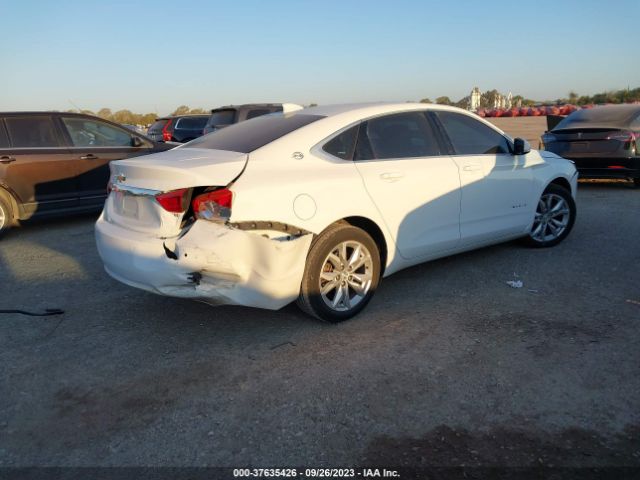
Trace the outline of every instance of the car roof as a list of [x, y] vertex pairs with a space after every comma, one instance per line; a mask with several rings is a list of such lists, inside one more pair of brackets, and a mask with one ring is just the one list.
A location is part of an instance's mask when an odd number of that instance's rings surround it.
[[208, 118], [210, 114], [206, 113], [202, 114], [192, 114], [176, 115], [160, 117], [156, 118], [155, 121], [174, 119], [184, 118], [197, 117], [206, 117]]
[[328, 105], [319, 106], [307, 108], [289, 113], [289, 115], [316, 115], [326, 117], [321, 122], [324, 124], [331, 124], [337, 128], [341, 125], [343, 126], [360, 121], [365, 118], [369, 118], [387, 114], [429, 110], [434, 111], [449, 111], [471, 116], [478, 121], [503, 134], [502, 130], [474, 113], [457, 107], [436, 104], [405, 102], [371, 102], [367, 103], [359, 103]]
[[73, 116], [71, 115], [80, 116], [84, 116], [101, 118], [94, 114], [75, 112], [51, 111], [9, 111], [7, 112], [0, 112], [0, 115], [29, 115], [27, 116], [36, 115], [58, 115]]
[[357, 103], [343, 104], [325, 105], [306, 108], [302, 110], [294, 113], [320, 115], [328, 117], [350, 113], [363, 116], [390, 113], [397, 111], [428, 110], [459, 111], [468, 112], [459, 108], [436, 104], [406, 102], [369, 102], [365, 103]]
[[235, 109], [263, 107], [281, 107], [284, 105], [281, 103], [249, 103], [247, 104], [227, 105], [211, 109], [211, 112], [227, 109]]

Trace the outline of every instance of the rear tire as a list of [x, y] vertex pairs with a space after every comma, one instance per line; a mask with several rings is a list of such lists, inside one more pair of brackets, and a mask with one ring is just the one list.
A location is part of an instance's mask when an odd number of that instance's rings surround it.
[[358, 314], [367, 304], [373, 296], [380, 282], [381, 265], [379, 249], [373, 239], [362, 229], [346, 224], [336, 224], [316, 238], [308, 254], [299, 297], [296, 303], [303, 311], [319, 319], [334, 323], [342, 322]]
[[576, 207], [575, 202], [570, 192], [566, 189], [555, 184], [551, 184], [546, 188], [538, 202], [536, 209], [534, 221], [530, 233], [524, 239], [525, 244], [531, 247], [538, 248], [545, 248], [555, 246], [566, 238], [570, 232], [574, 224], [576, 216]]
[[10, 228], [13, 225], [14, 219], [12, 211], [10, 205], [4, 198], [0, 197], [0, 237], [2, 237]]
[[636, 188], [640, 188], [640, 177], [636, 178], [635, 179], [634, 177], [633, 182]]

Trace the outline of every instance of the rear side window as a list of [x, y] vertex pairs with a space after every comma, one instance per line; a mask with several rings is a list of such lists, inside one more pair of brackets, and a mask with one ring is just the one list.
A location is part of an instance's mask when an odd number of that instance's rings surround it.
[[194, 130], [203, 129], [206, 124], [209, 117], [186, 117], [178, 119], [177, 123], [175, 128], [180, 129], [185, 129]]
[[60, 146], [52, 118], [48, 116], [30, 116], [28, 117], [5, 117], [5, 123], [7, 128], [7, 132], [11, 141], [12, 147], [17, 148], [35, 148], [58, 147]]
[[338, 158], [346, 160], [351, 160], [353, 157], [359, 126], [357, 125], [341, 133], [325, 144], [322, 148], [324, 151]]
[[236, 110], [232, 109], [227, 109], [225, 110], [213, 111], [207, 122], [207, 126], [228, 125], [233, 124], [235, 119]]
[[74, 147], [128, 147], [132, 146], [132, 137], [131, 132], [97, 120], [81, 118], [64, 118], [63, 116], [62, 121], [69, 134]]
[[294, 115], [275, 114], [259, 117], [232, 125], [186, 143], [181, 148], [202, 148], [233, 151], [244, 153], [249, 153], [283, 136], [324, 117], [319, 115], [292, 114]]
[[272, 111], [268, 109], [255, 109], [253, 110], [249, 110], [246, 116], [246, 120], [247, 120], [267, 114], [271, 113]]
[[369, 144], [366, 148], [368, 152], [359, 147], [359, 160], [372, 159], [410, 158], [441, 155], [437, 139], [429, 122], [422, 112], [407, 112], [389, 115], [369, 120], [366, 125], [366, 134]]
[[9, 147], [9, 143], [7, 134], [2, 119], [0, 119], [0, 148], [7, 148]]
[[510, 152], [509, 144], [506, 138], [491, 128], [467, 115], [452, 112], [438, 111], [436, 113], [438, 118], [443, 125], [457, 154], [462, 155], [489, 154], [504, 154]]

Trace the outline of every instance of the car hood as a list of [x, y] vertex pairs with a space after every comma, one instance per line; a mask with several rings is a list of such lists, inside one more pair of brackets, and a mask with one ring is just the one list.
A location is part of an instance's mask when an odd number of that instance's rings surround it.
[[176, 148], [171, 150], [142, 157], [111, 162], [111, 182], [118, 183], [144, 189], [165, 191], [198, 186], [224, 186], [236, 179], [243, 172], [249, 154], [229, 151], [191, 148]]

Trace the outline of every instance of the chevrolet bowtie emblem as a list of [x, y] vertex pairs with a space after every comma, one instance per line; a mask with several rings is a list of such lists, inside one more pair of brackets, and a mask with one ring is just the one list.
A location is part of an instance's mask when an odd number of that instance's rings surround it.
[[126, 181], [126, 176], [123, 174], [118, 174], [114, 176], [114, 178], [115, 182], [122, 183]]

